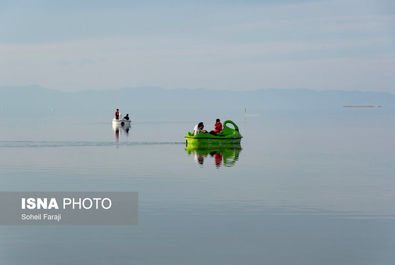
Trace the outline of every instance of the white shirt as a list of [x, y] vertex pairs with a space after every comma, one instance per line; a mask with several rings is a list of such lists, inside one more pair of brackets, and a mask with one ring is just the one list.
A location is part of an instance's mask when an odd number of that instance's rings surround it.
[[198, 125], [195, 126], [193, 131], [194, 135], [196, 135], [202, 131], [199, 127], [198, 129]]

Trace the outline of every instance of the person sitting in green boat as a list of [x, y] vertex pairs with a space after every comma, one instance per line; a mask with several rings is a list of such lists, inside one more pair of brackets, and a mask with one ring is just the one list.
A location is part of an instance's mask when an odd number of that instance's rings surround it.
[[204, 125], [203, 122], [200, 122], [194, 127], [193, 134], [196, 135], [200, 133], [207, 133], [207, 131], [206, 130], [202, 130], [204, 129]]
[[221, 124], [219, 117], [218, 119], [217, 117], [216, 122], [214, 125], [214, 130], [209, 132], [211, 133], [210, 134], [217, 136], [218, 133], [222, 133], [223, 129], [222, 122]]

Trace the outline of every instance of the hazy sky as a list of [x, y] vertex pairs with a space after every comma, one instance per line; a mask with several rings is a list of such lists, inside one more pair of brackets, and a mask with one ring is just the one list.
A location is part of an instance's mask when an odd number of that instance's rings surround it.
[[101, 0], [75, 1], [14, 0], [0, 2], [0, 85], [38, 85], [61, 90], [114, 89], [123, 87], [154, 86], [169, 88], [196, 88], [229, 89], [294, 88], [376, 90], [395, 92], [395, 1], [366, 0], [302, 1], [280, 0], [258, 1], [214, 1], [107, 1]]

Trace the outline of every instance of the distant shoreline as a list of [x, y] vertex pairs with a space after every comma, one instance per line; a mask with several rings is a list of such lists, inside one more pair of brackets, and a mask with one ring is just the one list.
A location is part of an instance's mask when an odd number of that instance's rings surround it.
[[379, 105], [375, 106], [377, 105], [344, 105], [343, 108], [381, 108], [384, 106]]

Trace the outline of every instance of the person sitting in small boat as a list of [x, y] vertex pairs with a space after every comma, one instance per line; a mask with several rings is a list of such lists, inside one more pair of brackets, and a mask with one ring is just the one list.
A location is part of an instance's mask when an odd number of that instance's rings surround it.
[[207, 131], [206, 130], [202, 130], [204, 129], [204, 125], [203, 122], [200, 122], [195, 126], [193, 131], [194, 135], [196, 135], [200, 133], [207, 133]]
[[116, 109], [115, 115], [115, 119], [118, 120], [119, 120], [120, 112], [119, 114], [119, 109]]
[[127, 113], [123, 119], [125, 120], [129, 120], [129, 115]]
[[210, 132], [210, 134], [217, 135], [218, 133], [222, 133], [223, 129], [222, 123], [220, 122], [220, 118], [219, 120], [217, 117], [216, 122], [214, 126], [214, 130]]

